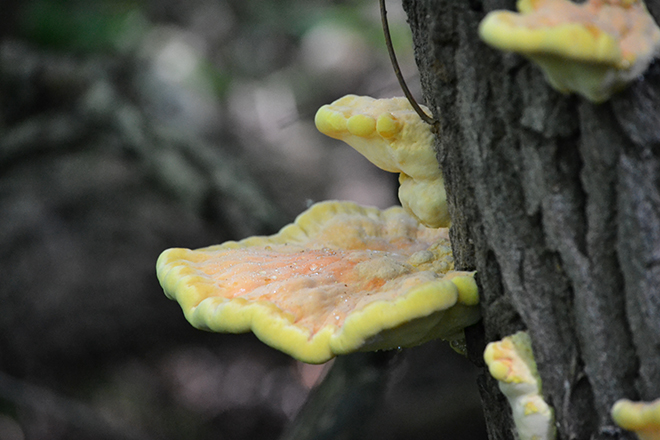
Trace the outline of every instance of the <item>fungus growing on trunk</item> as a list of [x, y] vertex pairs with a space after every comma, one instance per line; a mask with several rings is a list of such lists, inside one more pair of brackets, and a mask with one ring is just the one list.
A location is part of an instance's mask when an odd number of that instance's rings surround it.
[[315, 118], [316, 126], [321, 133], [346, 142], [378, 167], [386, 171], [399, 173], [399, 198], [404, 209], [425, 225], [434, 228], [449, 226], [450, 220], [448, 212], [443, 179], [433, 146], [434, 138], [430, 125], [424, 122], [414, 110], [406, 98], [375, 99], [367, 96], [348, 95], [318, 109]]
[[621, 399], [614, 404], [611, 413], [613, 420], [622, 428], [634, 432], [640, 440], [660, 440], [660, 399], [650, 402], [634, 402], [627, 399]]
[[541, 380], [538, 373], [531, 346], [531, 341], [527, 333], [522, 331], [506, 337], [501, 341], [489, 343], [484, 352], [484, 359], [492, 376], [499, 381], [499, 387], [510, 403], [514, 422], [520, 440], [549, 440], [555, 438], [554, 414], [553, 410], [543, 399], [541, 391]]
[[642, 0], [590, 0], [580, 5], [567, 0], [518, 0], [517, 6], [520, 13], [505, 11], [494, 11], [488, 14], [480, 24], [479, 31], [482, 40], [500, 50], [517, 52], [532, 60], [541, 67], [549, 83], [557, 90], [564, 93], [575, 92], [594, 102], [602, 102], [643, 73], [660, 49], [660, 30], [647, 10]]
[[265, 343], [307, 363], [322, 363], [339, 354], [416, 345], [437, 338], [452, 340], [461, 338], [463, 328], [480, 320], [477, 288], [471, 272], [454, 272], [447, 229], [432, 229], [425, 227], [398, 206], [382, 211], [348, 202], [329, 201], [316, 204], [275, 235], [255, 237], [196, 250], [175, 248], [164, 251], [157, 261], [158, 278], [167, 296], [178, 301], [188, 321], [195, 327], [211, 331], [236, 333], [252, 331]]

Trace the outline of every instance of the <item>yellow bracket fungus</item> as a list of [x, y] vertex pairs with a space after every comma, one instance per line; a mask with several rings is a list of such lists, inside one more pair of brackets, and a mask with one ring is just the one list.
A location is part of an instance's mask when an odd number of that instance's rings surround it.
[[518, 332], [499, 341], [489, 343], [484, 352], [484, 359], [492, 376], [499, 381], [499, 388], [507, 398], [510, 404], [516, 429], [520, 440], [549, 440], [555, 438], [554, 411], [544, 400], [541, 393], [541, 382], [533, 355], [530, 338], [526, 332]]
[[463, 328], [480, 320], [477, 289], [472, 272], [453, 272], [453, 262], [447, 229], [433, 229], [425, 227], [398, 206], [382, 211], [348, 202], [329, 201], [316, 204], [275, 235], [252, 237], [196, 250], [175, 248], [164, 251], [157, 261], [158, 278], [167, 296], [178, 301], [188, 321], [195, 327], [212, 331], [237, 333], [251, 331], [265, 343], [307, 363], [322, 363], [339, 354], [416, 345], [435, 338], [460, 339]]
[[621, 399], [614, 404], [611, 413], [613, 420], [622, 428], [630, 431], [634, 431], [640, 440], [660, 440], [660, 399], [650, 402], [635, 402], [625, 399]]
[[375, 99], [367, 96], [348, 95], [318, 109], [315, 119], [316, 126], [321, 133], [346, 142], [378, 167], [386, 171], [399, 173], [399, 198], [405, 210], [425, 225], [432, 228], [447, 227], [450, 223], [443, 180], [433, 146], [434, 138], [430, 125], [424, 122], [414, 110], [406, 98]]
[[647, 10], [642, 0], [589, 0], [582, 4], [576, 4], [566, 0], [518, 0], [517, 7], [520, 13], [505, 11], [494, 11], [488, 14], [480, 24], [479, 33], [483, 41], [498, 49], [520, 53], [540, 66], [552, 87], [563, 93], [575, 92], [594, 102], [602, 102], [643, 73], [660, 50], [660, 30]]

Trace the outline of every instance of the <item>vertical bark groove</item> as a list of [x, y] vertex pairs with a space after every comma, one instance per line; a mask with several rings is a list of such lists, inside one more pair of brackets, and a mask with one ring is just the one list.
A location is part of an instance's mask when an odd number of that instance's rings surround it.
[[[496, 8], [516, 9], [513, 1], [403, 0], [410, 21], [426, 102], [442, 125], [437, 142], [438, 156], [443, 170], [453, 224], [450, 234], [458, 268], [477, 269], [482, 299], [483, 325], [468, 332], [470, 356], [478, 363], [484, 344], [525, 327], [530, 332], [546, 398], [556, 409], [559, 439], [631, 438], [631, 434], [614, 427], [609, 415], [611, 406], [619, 397], [653, 399], [660, 397], [660, 109], [660, 66], [652, 66], [643, 78], [605, 104], [595, 105], [575, 96], [563, 96], [550, 88], [538, 69], [522, 57], [493, 50], [478, 40], [477, 26], [487, 12]], [[485, 371], [480, 381], [491, 438], [511, 438], [506, 402], [489, 394], [498, 391]], [[646, 2], [652, 12], [660, 9], [658, 0]]]

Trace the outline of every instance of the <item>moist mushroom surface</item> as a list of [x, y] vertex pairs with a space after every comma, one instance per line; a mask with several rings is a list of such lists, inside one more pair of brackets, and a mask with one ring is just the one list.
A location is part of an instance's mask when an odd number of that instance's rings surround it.
[[195, 327], [218, 332], [253, 332], [263, 341], [305, 362], [322, 363], [337, 355], [359, 350], [385, 349], [415, 345], [434, 338], [459, 339], [464, 327], [480, 319], [477, 290], [472, 273], [454, 271], [447, 229], [428, 229], [399, 207], [381, 210], [346, 202], [329, 201], [316, 204], [277, 234], [266, 237], [256, 237], [195, 250], [177, 248], [165, 250], [157, 261], [157, 274], [165, 293], [180, 304], [186, 317]]

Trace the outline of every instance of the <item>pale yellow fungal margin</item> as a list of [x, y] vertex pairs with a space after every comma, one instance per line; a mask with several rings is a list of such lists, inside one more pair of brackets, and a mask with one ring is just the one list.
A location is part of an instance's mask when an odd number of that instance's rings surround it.
[[175, 248], [164, 251], [157, 261], [157, 276], [167, 296], [178, 301], [188, 321], [197, 328], [219, 332], [241, 333], [251, 331], [265, 343], [306, 363], [322, 363], [339, 354], [412, 346], [437, 338], [452, 340], [460, 339], [463, 329], [480, 319], [478, 291], [472, 272], [455, 272], [447, 229], [434, 229], [425, 227], [399, 207], [382, 210], [349, 202], [330, 201], [317, 203], [274, 236], [254, 237], [196, 250]]
[[493, 11], [486, 16], [479, 26], [479, 34], [483, 41], [498, 49], [520, 53], [540, 66], [552, 87], [563, 93], [575, 92], [594, 102], [602, 102], [642, 74], [660, 51], [660, 29], [648, 12], [642, 0], [589, 0], [579, 5], [567, 0], [517, 0], [518, 13], [507, 11]]
[[375, 99], [367, 96], [348, 95], [318, 109], [315, 119], [316, 126], [320, 132], [334, 138], [342, 140], [354, 148], [374, 164], [385, 171], [400, 173], [399, 180], [399, 198], [405, 210], [425, 225], [432, 228], [447, 227], [450, 223], [443, 180], [433, 146], [434, 138], [430, 125], [424, 122], [414, 110], [406, 98]]
[[556, 435], [554, 420], [554, 411], [542, 398], [541, 382], [533, 355], [530, 338], [526, 332], [518, 332], [497, 342], [492, 342], [488, 344], [484, 353], [484, 359], [492, 376], [499, 381], [499, 388], [507, 398], [511, 407], [515, 426], [520, 440], [548, 440], [555, 439]]
[[611, 413], [613, 420], [622, 428], [634, 432], [640, 440], [660, 440], [660, 399], [650, 402], [634, 402], [627, 399], [621, 399], [613, 405]]

